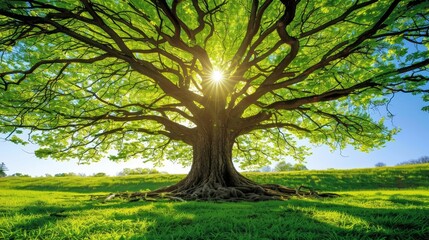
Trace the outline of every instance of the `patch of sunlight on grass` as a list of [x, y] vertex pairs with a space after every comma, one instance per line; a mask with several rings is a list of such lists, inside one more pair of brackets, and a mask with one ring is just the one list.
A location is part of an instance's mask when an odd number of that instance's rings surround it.
[[367, 221], [358, 217], [342, 212], [334, 211], [323, 211], [319, 210], [314, 212], [312, 218], [316, 220], [324, 223], [330, 225], [341, 228], [346, 230], [357, 229], [367, 230], [371, 228], [370, 223]]
[[[399, 207], [407, 209], [429, 209], [429, 191], [425, 190], [380, 190], [376, 191], [358, 191], [344, 192], [340, 194], [354, 198], [353, 205], [368, 208], [373, 208], [396, 209]], [[338, 200], [347, 204], [346, 199], [350, 198], [341, 198]]]
[[135, 219], [131, 217], [127, 219], [123, 217], [119, 219], [117, 218], [103, 218], [99, 216], [94, 217], [76, 218], [72, 218], [67, 220], [62, 223], [57, 225], [56, 228], [60, 229], [61, 234], [65, 236], [70, 237], [70, 239], [83, 239], [89, 236], [91, 237], [88, 239], [114, 239], [121, 236], [127, 237], [131, 237], [135, 234], [143, 234], [147, 232], [150, 228], [156, 224], [156, 222], [152, 220], [144, 219]]

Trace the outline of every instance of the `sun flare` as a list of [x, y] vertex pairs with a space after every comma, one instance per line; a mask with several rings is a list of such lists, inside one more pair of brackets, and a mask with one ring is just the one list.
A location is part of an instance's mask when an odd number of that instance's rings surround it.
[[211, 75], [211, 79], [215, 82], [217, 83], [221, 82], [224, 78], [223, 72], [219, 70], [214, 70]]

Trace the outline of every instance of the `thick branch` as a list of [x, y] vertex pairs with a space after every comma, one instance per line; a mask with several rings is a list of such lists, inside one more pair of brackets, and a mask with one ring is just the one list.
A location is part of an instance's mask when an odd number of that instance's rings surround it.
[[345, 97], [355, 92], [366, 88], [370, 88], [375, 87], [380, 85], [370, 80], [368, 80], [348, 88], [329, 91], [322, 94], [309, 96], [300, 98], [290, 99], [292, 100], [281, 101], [270, 104], [265, 108], [270, 109], [274, 109], [291, 110], [296, 109], [303, 105], [312, 103], [330, 101]]
[[230, 69], [235, 69], [238, 64], [239, 64], [250, 45], [253, 38], [257, 33], [260, 27], [262, 17], [265, 11], [272, 2], [272, 0], [266, 0], [259, 9], [259, 0], [253, 0], [248, 22], [246, 34], [243, 39], [239, 47], [232, 60], [231, 59]]
[[[8, 86], [8, 85], [13, 84], [17, 85], [19, 84], [26, 79], [27, 75], [34, 73], [37, 69], [44, 65], [59, 64], [65, 63], [69, 64], [74, 63], [78, 63], [91, 64], [105, 59], [109, 57], [109, 54], [105, 54], [92, 58], [84, 59], [80, 58], [68, 59], [60, 59], [46, 60], [42, 60], [36, 63], [27, 70], [17, 70], [6, 72], [2, 72], [0, 73], [0, 77], [3, 81], [4, 89], [7, 90]], [[18, 74], [22, 75], [17, 81], [13, 82], [8, 81], [4, 80], [4, 77], [8, 75], [15, 75]]]
[[[57, 31], [65, 34], [87, 45], [104, 51], [109, 57], [113, 57], [124, 60], [124, 61], [129, 63], [131, 67], [140, 73], [147, 76], [157, 82], [165, 93], [183, 102], [191, 111], [195, 112], [199, 111], [193, 102], [201, 97], [188, 90], [179, 88], [172, 83], [171, 81], [161, 74], [159, 70], [154, 65], [147, 61], [135, 59], [130, 51], [125, 51], [117, 50], [109, 46], [87, 36], [85, 36], [66, 26], [62, 25], [58, 22], [51, 19], [49, 15], [45, 17], [19, 15], [11, 12], [0, 9], [0, 14], [4, 15], [13, 19], [20, 21], [25, 24], [31, 26], [38, 24], [42, 25], [47, 24], [55, 27]], [[113, 30], [109, 28], [103, 23], [96, 24], [114, 37], [117, 38], [118, 44], [121, 44], [122, 40], [118, 39], [120, 38]], [[195, 47], [198, 53], [204, 52], [206, 57], [208, 55], [200, 48]], [[68, 15], [64, 15], [64, 19], [68, 19]], [[64, 12], [69, 12], [65, 8]], [[190, 48], [185, 48], [186, 50], [190, 50]], [[121, 46], [125, 48], [127, 46]]]
[[[345, 43], [343, 49], [337, 53], [328, 57], [324, 57], [321, 61], [311, 66], [295, 77], [282, 82], [273, 83], [282, 77], [280, 69], [283, 70], [278, 66], [285, 67], [294, 59], [298, 45], [294, 49], [294, 45], [291, 45], [291, 50], [288, 54], [265, 81], [255, 92], [243, 98], [239, 104], [234, 108], [233, 112], [234, 116], [240, 116], [248, 106], [255, 103], [258, 99], [267, 93], [274, 90], [287, 87], [289, 86], [306, 80], [309, 75], [337, 60], [345, 58], [354, 52], [364, 41], [377, 33], [377, 31], [384, 27], [384, 22], [392, 13], [401, 0], [395, 0], [381, 16], [373, 26], [359, 35], [354, 42], [347, 45]], [[289, 44], [293, 44], [293, 38], [290, 37], [285, 30], [279, 31], [280, 38], [289, 42]], [[291, 13], [284, 15], [291, 16], [295, 16]]]

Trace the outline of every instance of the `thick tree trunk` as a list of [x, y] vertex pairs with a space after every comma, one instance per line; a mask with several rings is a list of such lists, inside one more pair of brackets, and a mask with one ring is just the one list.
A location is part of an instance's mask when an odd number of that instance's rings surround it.
[[232, 150], [235, 138], [233, 130], [229, 129], [224, 116], [220, 110], [214, 116], [208, 117], [198, 128], [193, 144], [193, 160], [191, 169], [188, 175], [181, 181], [175, 185], [154, 191], [144, 196], [156, 196], [163, 194], [172, 198], [187, 200], [203, 200], [226, 201], [254, 201], [276, 199], [285, 199], [292, 195], [312, 194], [312, 192], [305, 193], [299, 190], [287, 188], [276, 184], [258, 184], [248, 179], [242, 175], [235, 169], [232, 159]]
[[177, 184], [164, 189], [161, 189], [154, 192], [169, 192], [180, 198], [190, 200], [225, 200], [229, 201], [248, 200], [264, 200], [276, 198], [280, 198], [283, 194], [275, 191], [269, 191], [264, 185], [260, 185], [248, 179], [242, 175], [235, 169], [232, 159], [232, 152], [235, 136], [224, 124], [219, 122], [216, 124], [211, 124], [211, 127], [201, 127], [198, 131], [193, 148], [193, 161], [191, 169], [187, 177]]
[[234, 142], [234, 136], [230, 133], [228, 133], [228, 129], [222, 125], [220, 126], [215, 126], [209, 130], [203, 129], [198, 132], [197, 139], [193, 147], [193, 163], [190, 171], [188, 175], [182, 182], [185, 188], [192, 188], [193, 186], [206, 185], [211, 185], [214, 187], [236, 187], [245, 184], [251, 184], [252, 182], [241, 175], [237, 171], [234, 167], [232, 160], [232, 150]]
[[[171, 194], [175, 197], [187, 200], [224, 200], [228, 201], [251, 200], [255, 201], [260, 200], [277, 199], [285, 197], [291, 193], [295, 193], [295, 189], [289, 189], [276, 185], [260, 185], [248, 179], [242, 175], [235, 169], [232, 159], [232, 152], [234, 141], [236, 136], [232, 129], [228, 128], [227, 118], [223, 107], [218, 106], [225, 106], [220, 102], [216, 102], [212, 106], [213, 111], [204, 115], [204, 119], [200, 121], [193, 143], [193, 160], [191, 169], [188, 175], [181, 181], [175, 185], [154, 191], [155, 194], [164, 193]], [[278, 188], [282, 188], [281, 192]]]

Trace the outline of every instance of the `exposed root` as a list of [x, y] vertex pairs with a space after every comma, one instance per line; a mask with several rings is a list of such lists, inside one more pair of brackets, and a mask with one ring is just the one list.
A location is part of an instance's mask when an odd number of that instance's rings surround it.
[[148, 201], [158, 201], [162, 200], [173, 201], [204, 201], [227, 202], [250, 201], [282, 200], [286, 200], [292, 197], [321, 198], [339, 197], [340, 195], [333, 193], [318, 193], [311, 188], [306, 186], [301, 186], [295, 189], [275, 184], [268, 184], [260, 185], [254, 184], [231, 187], [224, 187], [217, 184], [211, 184], [207, 183], [202, 185], [185, 189], [177, 185], [149, 192], [119, 193], [111, 194], [106, 197], [97, 196], [91, 197], [92, 200], [96, 199], [101, 200], [104, 202], [117, 198], [124, 199], [130, 201], [137, 201], [141, 200]]

